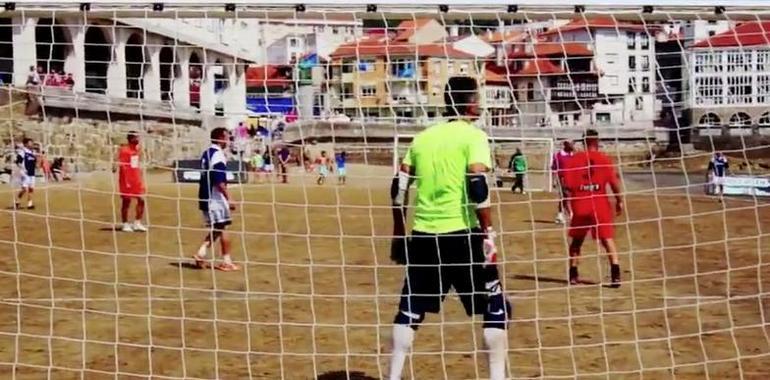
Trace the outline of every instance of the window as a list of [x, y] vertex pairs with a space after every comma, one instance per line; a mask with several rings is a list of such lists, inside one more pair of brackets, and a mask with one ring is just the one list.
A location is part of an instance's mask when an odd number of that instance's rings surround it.
[[642, 80], [642, 92], [647, 93], [651, 92], [650, 91], [650, 82], [649, 77], [643, 77]]
[[611, 121], [611, 117], [610, 113], [596, 113], [596, 122], [599, 124], [609, 124]]
[[738, 113], [734, 114], [730, 117], [729, 124], [732, 127], [747, 127], [751, 125], [751, 119], [749, 115], [743, 112]]
[[701, 126], [710, 127], [717, 126], [721, 124], [721, 122], [720, 118], [716, 115], [712, 113], [708, 113], [708, 114], [702, 116], [699, 121], [699, 125]]
[[753, 91], [751, 83], [752, 81], [750, 76], [731, 76], [727, 78], [727, 97], [726, 104], [750, 104], [752, 101], [752, 97]]
[[649, 61], [649, 56], [642, 56], [641, 58], [641, 62], [642, 70], [647, 71], [645, 70], [649, 70], [650, 66]]
[[641, 35], [640, 33], [641, 45], [641, 49], [645, 50], [649, 49], [649, 37], [646, 33], [642, 33]]
[[635, 33], [631, 32], [627, 32], [626, 34], [627, 46], [628, 49], [634, 49], [636, 44], [635, 37], [636, 37]]
[[362, 98], [363, 97], [374, 97], [376, 94], [376, 86], [372, 85], [362, 85], [360, 88]]
[[293, 48], [296, 48], [299, 44], [299, 42], [297, 38], [289, 38], [289, 46]]
[[630, 70], [635, 70], [636, 68], [636, 57], [634, 56], [629, 56], [628, 59], [628, 66]]
[[726, 59], [726, 71], [731, 72], [744, 72], [751, 71], [752, 61], [752, 56], [750, 52], [731, 51], [727, 52]]
[[358, 67], [358, 71], [363, 72], [373, 72], [375, 69], [375, 60], [373, 59], [360, 59], [359, 62]]
[[614, 65], [617, 61], [618, 55], [615, 53], [607, 53], [606, 56], [606, 64], [609, 65]]
[[632, 76], [633, 77], [629, 77], [628, 86], [628, 92], [631, 93], [635, 93], [636, 91], [636, 78]]
[[432, 64], [432, 70], [434, 74], [439, 75], [440, 75], [441, 71], [441, 61], [434, 61]]
[[619, 80], [618, 76], [612, 75], [607, 75], [605, 77], [609, 83], [609, 85], [616, 86], [619, 84]]
[[332, 33], [336, 35], [339, 34], [339, 29], [336, 27], [332, 27]]
[[454, 64], [452, 61], [448, 61], [447, 64], [447, 73], [450, 75], [454, 73]]
[[695, 61], [694, 68], [696, 73], [718, 73], [722, 71], [722, 56], [721, 52], [705, 52], [701, 53], [697, 53], [695, 56]]
[[699, 77], [695, 79], [695, 103], [699, 105], [719, 105], [723, 103], [723, 82], [721, 77]]
[[757, 51], [756, 62], [756, 70], [761, 73], [770, 72], [770, 51]]
[[644, 108], [644, 101], [642, 97], [636, 97], [635, 102], [635, 109], [638, 111], [642, 111]]
[[529, 82], [527, 86], [527, 100], [530, 101], [534, 100], [534, 84], [531, 82]]
[[716, 35], [716, 32], [714, 30], [710, 30], [708, 33], [709, 37], [712, 37]]
[[770, 112], [765, 112], [767, 113], [762, 114], [759, 119], [758, 121], [758, 125], [764, 127], [770, 127]]
[[461, 74], [467, 74], [468, 72], [469, 65], [466, 63], [462, 63], [461, 65], [460, 63], [459, 72]]
[[756, 98], [757, 103], [761, 104], [766, 105], [770, 102], [770, 75], [758, 75], [756, 78], [757, 100]]
[[415, 66], [413, 60], [401, 59], [397, 59], [392, 61], [390, 65], [390, 74], [398, 78], [415, 78]]
[[342, 73], [352, 73], [354, 70], [355, 65], [355, 61], [350, 60], [346, 60], [342, 62]]
[[355, 98], [355, 95], [352, 84], [344, 84], [342, 88], [342, 98], [345, 99], [351, 99]]

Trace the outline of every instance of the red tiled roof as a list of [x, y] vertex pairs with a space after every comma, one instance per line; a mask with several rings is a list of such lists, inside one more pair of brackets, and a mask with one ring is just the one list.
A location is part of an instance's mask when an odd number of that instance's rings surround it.
[[486, 83], [505, 84], [509, 83], [508, 77], [509, 73], [506, 67], [499, 66], [491, 63], [487, 63], [485, 67], [485, 79]]
[[287, 65], [266, 65], [264, 66], [249, 67], [246, 72], [246, 83], [247, 87], [256, 87], [277, 86], [288, 85], [293, 81], [290, 75], [288, 77], [283, 74], [287, 72], [291, 74], [292, 67]]
[[521, 76], [554, 75], [565, 74], [564, 70], [560, 67], [552, 63], [550, 59], [542, 58], [533, 58], [525, 61], [521, 70], [512, 73], [511, 76]]
[[716, 47], [736, 47], [745, 46], [770, 45], [770, 21], [758, 22], [753, 21], [740, 24], [734, 28], [725, 32], [713, 36], [708, 39], [696, 43], [691, 46], [693, 48]]
[[388, 41], [382, 40], [364, 40], [342, 45], [333, 52], [331, 56], [337, 58], [345, 57], [398, 55], [403, 56], [436, 57], [441, 57], [461, 59], [473, 59], [473, 55], [453, 48], [450, 44], [436, 43], [417, 45], [401, 42]]
[[508, 56], [512, 58], [531, 57], [566, 56], [593, 56], [594, 53], [589, 44], [580, 42], [541, 42], [534, 45], [532, 51], [515, 51]]
[[[609, 28], [623, 30], [645, 31], [645, 25], [621, 21], [620, 21], [608, 16], [598, 16], [596, 17], [584, 18], [582, 17], [574, 19], [561, 27], [553, 28], [541, 34], [542, 35], [550, 35], [567, 32], [581, 30], [585, 30], [603, 28]], [[651, 28], [649, 25], [647, 29]]]
[[433, 19], [427, 18], [422, 19], [410, 20], [402, 21], [395, 29], [396, 35], [393, 41], [408, 41], [410, 37], [414, 35], [416, 31], [429, 23]]

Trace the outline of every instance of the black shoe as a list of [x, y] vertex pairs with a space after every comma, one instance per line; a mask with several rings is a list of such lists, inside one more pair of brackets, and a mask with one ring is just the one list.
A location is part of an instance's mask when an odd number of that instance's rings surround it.
[[613, 288], [619, 288], [621, 285], [620, 273], [620, 269], [619, 264], [612, 264], [611, 267], [611, 283], [610, 287]]
[[31, 205], [26, 207], [28, 208], [26, 209], [30, 210], [34, 210], [35, 208], [35, 206], [33, 205]]

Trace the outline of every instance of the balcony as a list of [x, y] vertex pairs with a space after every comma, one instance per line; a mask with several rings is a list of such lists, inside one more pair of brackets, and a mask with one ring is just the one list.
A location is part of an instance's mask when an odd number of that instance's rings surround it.
[[598, 98], [598, 81], [580, 81], [574, 80], [571, 82], [566, 79], [559, 79], [554, 85], [554, 87], [549, 90], [550, 94], [550, 99], [555, 100], [576, 99], [593, 99]]
[[388, 103], [391, 105], [411, 105], [424, 104], [428, 103], [428, 96], [424, 94], [412, 94], [410, 95], [405, 95], [393, 96], [389, 98]]

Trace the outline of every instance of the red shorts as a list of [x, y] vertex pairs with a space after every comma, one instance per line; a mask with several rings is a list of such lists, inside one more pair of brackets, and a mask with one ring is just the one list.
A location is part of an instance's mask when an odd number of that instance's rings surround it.
[[593, 239], [609, 239], [614, 238], [613, 213], [608, 209], [596, 209], [593, 213], [583, 214], [574, 214], [571, 219], [569, 230], [569, 236], [573, 238], [584, 239], [590, 230], [590, 232]]
[[135, 197], [142, 197], [145, 193], [145, 189], [144, 184], [140, 181], [130, 183], [120, 183], [120, 197], [126, 197], [130, 198]]

